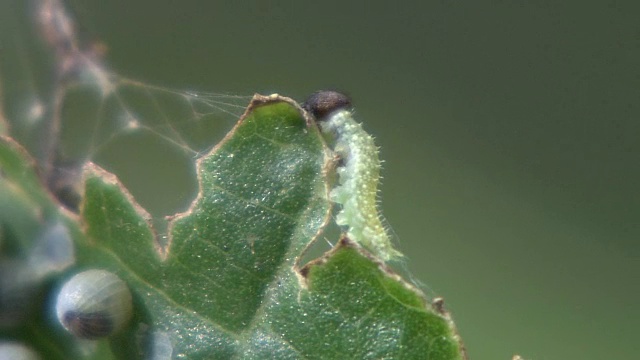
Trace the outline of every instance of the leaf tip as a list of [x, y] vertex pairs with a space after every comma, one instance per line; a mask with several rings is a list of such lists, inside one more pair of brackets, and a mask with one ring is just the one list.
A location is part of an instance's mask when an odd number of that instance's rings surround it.
[[[134, 197], [120, 181], [117, 176], [104, 169], [98, 165], [92, 162], [88, 162], [83, 166], [82, 177], [82, 188], [84, 192], [79, 208], [81, 214], [86, 213], [88, 205], [91, 200], [89, 192], [92, 189], [91, 184], [92, 180], [96, 180], [111, 188], [116, 190], [144, 223], [148, 229], [151, 235], [154, 248], [160, 259], [165, 260], [169, 251], [170, 242], [164, 244], [161, 242], [157, 232], [153, 224], [153, 216], [137, 202]], [[87, 234], [88, 226], [86, 221], [83, 221], [83, 231]], [[105, 189], [99, 190], [95, 188], [93, 190], [103, 191]]]

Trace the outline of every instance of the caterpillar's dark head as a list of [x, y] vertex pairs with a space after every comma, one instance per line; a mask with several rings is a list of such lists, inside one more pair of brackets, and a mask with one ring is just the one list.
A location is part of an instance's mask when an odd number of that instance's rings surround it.
[[313, 114], [316, 120], [323, 120], [329, 114], [338, 110], [351, 108], [351, 99], [346, 95], [337, 91], [321, 90], [310, 95], [303, 104], [302, 107], [309, 112]]

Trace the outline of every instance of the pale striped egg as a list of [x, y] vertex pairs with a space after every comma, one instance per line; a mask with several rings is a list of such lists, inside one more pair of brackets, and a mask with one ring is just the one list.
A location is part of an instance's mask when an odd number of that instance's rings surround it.
[[75, 275], [65, 283], [58, 295], [56, 305], [57, 316], [62, 325], [70, 332], [77, 337], [85, 339], [97, 339], [109, 336], [124, 328], [132, 316], [132, 299], [130, 291], [126, 283], [113, 273], [103, 270], [94, 270], [85, 271]]

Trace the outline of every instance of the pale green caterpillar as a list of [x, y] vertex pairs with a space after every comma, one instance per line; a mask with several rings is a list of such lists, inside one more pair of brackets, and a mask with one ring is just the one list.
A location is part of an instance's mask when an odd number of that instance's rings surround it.
[[402, 254], [393, 248], [388, 234], [382, 222], [377, 206], [377, 196], [381, 165], [378, 154], [378, 150], [372, 138], [353, 117], [350, 108], [351, 103], [349, 98], [343, 94], [332, 91], [320, 91], [310, 96], [305, 103], [304, 107], [313, 114], [319, 122], [322, 131], [334, 137], [334, 152], [338, 155], [341, 162], [337, 169], [339, 184], [330, 192], [330, 197], [333, 202], [340, 204], [342, 208], [336, 217], [336, 224], [347, 227], [347, 236], [355, 242], [364, 246], [385, 261], [402, 256]]

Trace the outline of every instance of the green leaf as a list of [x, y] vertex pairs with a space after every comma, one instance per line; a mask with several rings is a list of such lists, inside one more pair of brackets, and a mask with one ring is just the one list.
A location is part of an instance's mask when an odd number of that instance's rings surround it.
[[32, 169], [34, 164], [24, 149], [11, 139], [3, 137], [0, 140], [0, 211], [3, 215], [0, 219], [0, 227], [3, 235], [0, 244], [4, 247], [10, 246], [15, 249], [11, 252], [24, 252], [28, 250], [37, 234], [40, 226], [33, 226], [33, 224], [41, 224], [43, 218], [51, 212], [51, 208], [47, 201], [47, 197], [39, 180]]
[[200, 193], [188, 211], [171, 219], [167, 241], [154, 233], [148, 214], [137, 205], [116, 178], [94, 165], [87, 166], [82, 214], [88, 239], [78, 245], [78, 267], [109, 269], [127, 281], [133, 290], [137, 315], [128, 331], [113, 339], [112, 349], [119, 358], [132, 358], [148, 352], [158, 338], [170, 345], [174, 356], [193, 358], [353, 358], [458, 359], [462, 357], [459, 342], [447, 314], [431, 309], [422, 295], [362, 249], [345, 239], [332, 252], [300, 269], [299, 262], [304, 251], [326, 225], [330, 208], [325, 170], [330, 159], [315, 125], [295, 102], [286, 98], [256, 96], [238, 125], [213, 151], [198, 161]]
[[[159, 222], [140, 206], [115, 176], [92, 163], [84, 167], [83, 198], [79, 214], [69, 214], [51, 195], [47, 187], [58, 192], [57, 173], [68, 159], [100, 158], [100, 148], [141, 129], [149, 136], [164, 140], [189, 157], [210, 144], [207, 128], [219, 126], [215, 121], [192, 121], [215, 118], [215, 110], [227, 112], [214, 95], [189, 94], [150, 86], [107, 72], [91, 49], [78, 42], [71, 19], [59, 2], [40, 2], [32, 8], [26, 1], [0, 2], [0, 39], [4, 49], [0, 65], [0, 134], [14, 136], [0, 140], [0, 341], [19, 341], [49, 359], [159, 359], [164, 358], [327, 359], [460, 359], [466, 356], [451, 320], [439, 301], [431, 305], [422, 293], [390, 270], [384, 262], [345, 237], [334, 249], [305, 265], [301, 261], [309, 248], [323, 233], [331, 217], [328, 185], [335, 169], [332, 155], [312, 118], [289, 98], [256, 96], [234, 130], [196, 165], [200, 193], [187, 211], [168, 218], [168, 229], [153, 228]], [[63, 282], [80, 271], [96, 268], [110, 270], [126, 282], [133, 295], [135, 313], [128, 327], [108, 339], [89, 341], [76, 339], [58, 324], [52, 305]], [[62, 188], [73, 192], [71, 176]]]
[[437, 313], [426, 306], [423, 298], [382, 264], [361, 250], [347, 239], [343, 239], [333, 251], [303, 268], [305, 288], [300, 288], [296, 277], [287, 278], [288, 284], [276, 289], [265, 312], [266, 317], [260, 329], [255, 332], [242, 358], [265, 359], [277, 353], [279, 359], [346, 359], [461, 359], [459, 340], [452, 330], [452, 324], [445, 313]]
[[51, 298], [55, 293], [55, 281], [74, 261], [73, 239], [77, 240], [83, 236], [76, 224], [59, 206], [45, 189], [35, 170], [35, 163], [23, 148], [10, 138], [0, 137], [0, 341], [20, 342], [24, 344], [29, 344], [32, 349], [52, 359], [67, 359], [78, 351], [76, 342], [57, 325], [51, 314]]

